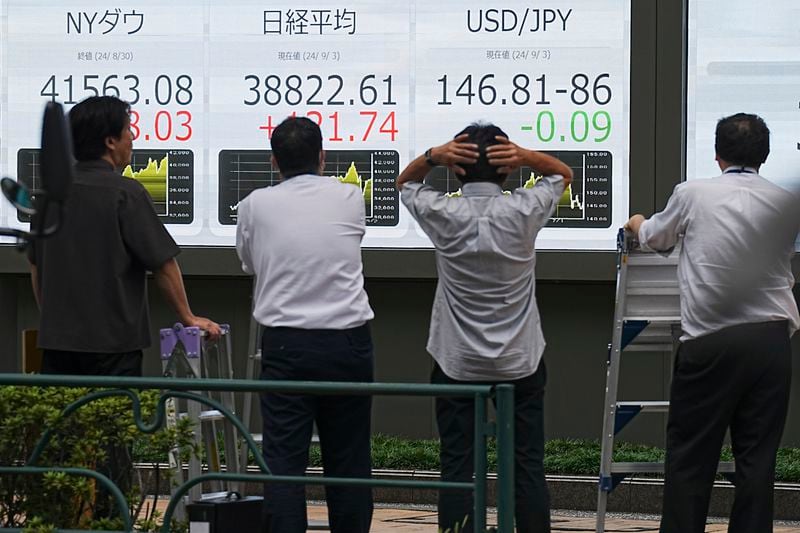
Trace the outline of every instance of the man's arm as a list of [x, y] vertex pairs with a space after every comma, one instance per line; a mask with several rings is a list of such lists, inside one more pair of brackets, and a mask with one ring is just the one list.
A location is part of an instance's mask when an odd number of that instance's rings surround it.
[[187, 298], [180, 268], [176, 260], [172, 258], [167, 261], [158, 269], [154, 273], [156, 281], [162, 293], [175, 311], [181, 323], [187, 326], [198, 327], [207, 332], [210, 339], [214, 340], [220, 337], [221, 331], [219, 325], [207, 318], [195, 316], [191, 311]]
[[29, 263], [30, 267], [31, 277], [31, 282], [32, 288], [36, 303], [38, 308], [41, 309], [41, 296], [38, 278], [38, 269], [36, 265], [32, 263]]
[[246, 198], [239, 204], [236, 229], [236, 250], [242, 264], [242, 268], [245, 273], [253, 274], [254, 272], [250, 250], [250, 233], [247, 227], [247, 209], [248, 203]]
[[677, 185], [664, 210], [647, 219], [642, 214], [634, 214], [623, 227], [632, 233], [637, 239], [643, 249], [661, 252], [669, 252], [676, 244], [680, 235], [685, 232], [687, 223], [684, 206], [684, 193], [683, 184]]
[[571, 168], [555, 157], [533, 150], [522, 148], [503, 136], [497, 136], [498, 144], [487, 147], [487, 155], [490, 164], [498, 167], [498, 173], [509, 174], [521, 166], [528, 166], [544, 176], [559, 175], [563, 176], [565, 189], [571, 182], [573, 175]]
[[[479, 156], [477, 144], [467, 143], [468, 134], [462, 134], [446, 144], [432, 148], [429, 155], [434, 165], [440, 165], [450, 167], [457, 175], [463, 175], [464, 171], [459, 164], [473, 164], [477, 162]], [[397, 179], [396, 184], [401, 191], [405, 183], [412, 181], [421, 182], [432, 168], [425, 155], [421, 155], [412, 161], [402, 172]]]

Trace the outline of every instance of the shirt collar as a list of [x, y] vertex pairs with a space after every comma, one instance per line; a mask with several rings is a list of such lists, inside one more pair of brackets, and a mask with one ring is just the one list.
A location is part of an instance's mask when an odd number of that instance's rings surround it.
[[734, 166], [730, 166], [726, 168], [723, 172], [723, 174], [758, 174], [758, 171], [754, 167], [740, 166], [736, 165]]
[[114, 171], [115, 169], [113, 165], [107, 161], [102, 159], [95, 159], [97, 160], [79, 161], [76, 164], [76, 168], [83, 170], [107, 170]]
[[470, 182], [462, 185], [461, 189], [464, 196], [491, 196], [503, 194], [502, 188], [498, 184], [490, 182]]
[[314, 174], [298, 174], [288, 178], [283, 178], [279, 183], [287, 183], [304, 181], [310, 179], [317, 179], [326, 177]]

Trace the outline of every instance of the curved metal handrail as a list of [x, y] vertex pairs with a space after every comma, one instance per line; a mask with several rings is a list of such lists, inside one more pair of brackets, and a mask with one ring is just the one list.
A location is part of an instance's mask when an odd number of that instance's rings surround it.
[[[486, 436], [493, 434], [497, 435], [498, 465], [498, 532], [511, 533], [514, 527], [514, 441], [513, 386], [408, 384], [333, 382], [283, 381], [194, 378], [160, 378], [0, 374], [0, 385], [25, 386], [102, 388], [106, 390], [94, 391], [68, 405], [59, 416], [67, 417], [88, 403], [107, 397], [122, 396], [130, 398], [136, 429], [149, 435], [163, 427], [166, 420], [166, 402], [171, 398], [180, 398], [199, 402], [217, 410], [236, 427], [252, 453], [261, 473], [206, 473], [189, 480], [177, 487], [169, 502], [161, 529], [161, 533], [169, 533], [171, 519], [179, 503], [191, 488], [205, 481], [246, 481], [270, 483], [308, 484], [472, 490], [475, 504], [475, 531], [484, 531], [486, 526]], [[272, 475], [254, 440], [241, 420], [220, 402], [192, 391], [198, 391], [275, 392], [326, 395], [352, 394], [401, 396], [419, 396], [474, 397], [476, 418], [475, 435], [475, 477], [473, 482], [414, 481], [386, 480], [367, 478], [337, 478]], [[132, 531], [132, 520], [123, 494], [111, 480], [96, 471], [78, 468], [35, 466], [56, 430], [50, 426], [40, 438], [26, 465], [0, 468], [0, 474], [42, 474], [48, 472], [61, 472], [93, 478], [109, 489], [122, 513], [126, 531]], [[143, 421], [140, 397], [131, 390], [162, 389], [151, 421]], [[486, 419], [486, 402], [494, 396], [497, 400], [497, 421], [493, 424]]]

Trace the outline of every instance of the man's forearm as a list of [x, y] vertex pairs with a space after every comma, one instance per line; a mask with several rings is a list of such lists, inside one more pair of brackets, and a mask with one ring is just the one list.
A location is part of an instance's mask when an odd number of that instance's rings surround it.
[[176, 260], [172, 258], [154, 273], [156, 281], [165, 297], [178, 316], [180, 322], [186, 326], [197, 327], [205, 331], [211, 341], [216, 341], [223, 333], [221, 326], [207, 318], [195, 316], [190, 310], [181, 272]]
[[38, 308], [41, 309], [41, 297], [39, 284], [38, 279], [38, 269], [36, 265], [30, 264], [31, 279], [31, 283], [34, 296], [36, 303]]
[[402, 172], [398, 177], [396, 182], [397, 188], [401, 190], [405, 183], [412, 182], [412, 181], [419, 182], [423, 181], [425, 177], [431, 169], [430, 165], [428, 164], [424, 155], [421, 155], [412, 161]]
[[185, 324], [190, 322], [194, 317], [189, 307], [182, 276], [179, 266], [176, 260], [173, 257], [154, 273], [155, 279], [161, 291], [175, 312], [181, 322]]
[[526, 153], [527, 165], [539, 173], [546, 176], [551, 175], [561, 175], [564, 179], [566, 185], [571, 182], [573, 174], [571, 168], [557, 158], [551, 156], [538, 151], [530, 150]]

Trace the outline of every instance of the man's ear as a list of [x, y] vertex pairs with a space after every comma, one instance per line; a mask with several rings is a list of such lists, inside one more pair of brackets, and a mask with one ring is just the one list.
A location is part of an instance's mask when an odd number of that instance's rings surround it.
[[321, 150], [319, 156], [319, 172], [320, 176], [323, 172], [325, 167], [325, 150]]
[[281, 173], [279, 166], [276, 159], [274, 155], [271, 155], [270, 162], [273, 170], [277, 170], [282, 181], [283, 177]]
[[107, 151], [113, 151], [115, 148], [118, 139], [113, 138], [115, 137], [109, 135], [105, 139], [105, 143], [104, 143]]

